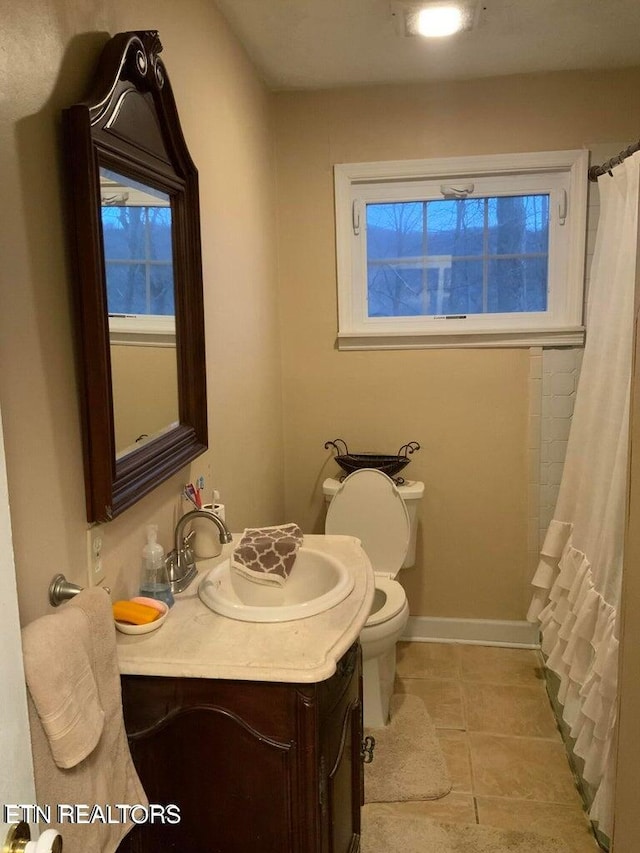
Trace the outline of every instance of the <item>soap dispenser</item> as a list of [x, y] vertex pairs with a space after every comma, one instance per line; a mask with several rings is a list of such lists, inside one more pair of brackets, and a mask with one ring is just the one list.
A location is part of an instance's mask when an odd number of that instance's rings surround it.
[[142, 577], [140, 591], [141, 595], [162, 601], [170, 607], [175, 603], [170, 586], [163, 547], [157, 542], [158, 525], [150, 523], [147, 527], [147, 543], [142, 550]]

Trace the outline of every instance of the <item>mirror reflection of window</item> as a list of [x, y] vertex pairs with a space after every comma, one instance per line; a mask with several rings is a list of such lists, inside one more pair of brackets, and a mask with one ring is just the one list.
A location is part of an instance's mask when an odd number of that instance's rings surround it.
[[177, 363], [175, 345], [175, 311], [171, 198], [166, 192], [140, 183], [102, 167], [100, 171], [101, 212], [110, 339], [116, 457], [121, 458], [141, 444], [178, 425]]
[[144, 205], [126, 206], [116, 204], [102, 207], [102, 214], [109, 313], [171, 315], [174, 311], [173, 273], [171, 251], [171, 207]]
[[170, 327], [167, 322], [170, 317], [172, 328], [175, 311], [172, 246], [172, 221], [171, 200], [168, 194], [155, 188], [139, 183], [104, 168], [100, 169], [102, 227], [104, 249], [108, 312], [112, 320], [143, 318], [157, 318], [157, 322], [129, 323], [110, 323], [111, 328], [119, 331], [132, 330], [167, 331]]

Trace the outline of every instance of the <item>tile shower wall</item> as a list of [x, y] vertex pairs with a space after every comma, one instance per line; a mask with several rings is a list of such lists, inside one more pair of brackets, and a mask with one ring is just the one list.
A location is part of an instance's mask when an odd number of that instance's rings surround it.
[[541, 465], [541, 428], [542, 404], [543, 349], [539, 347], [530, 348], [529, 371], [529, 418], [528, 451], [528, 542], [527, 578], [524, 587], [524, 609], [528, 610], [531, 593], [528, 583], [532, 578], [538, 563], [540, 538], [540, 499]]
[[539, 517], [539, 545], [541, 545], [554, 512], [562, 476], [581, 363], [583, 350], [578, 348], [543, 350], [542, 358], [540, 437]]
[[[553, 517], [563, 471], [566, 450], [583, 352], [582, 348], [541, 349], [533, 347], [530, 351], [529, 384], [529, 506], [528, 529], [528, 565], [529, 579], [533, 574], [538, 564], [539, 554], [549, 523]], [[531, 594], [527, 588], [527, 604]]]

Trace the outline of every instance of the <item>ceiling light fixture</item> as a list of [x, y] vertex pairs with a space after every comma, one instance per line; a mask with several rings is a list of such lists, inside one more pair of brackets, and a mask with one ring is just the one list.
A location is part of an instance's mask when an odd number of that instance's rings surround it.
[[392, 14], [396, 21], [397, 32], [406, 36], [413, 36], [418, 35], [428, 38], [440, 38], [452, 35], [461, 31], [472, 29], [475, 23], [478, 6], [478, 0], [463, 2], [439, 2], [429, 2], [420, 4], [401, 2], [392, 3]]
[[463, 28], [464, 18], [461, 8], [453, 5], [442, 5], [440, 6], [431, 6], [420, 9], [417, 14], [416, 27], [418, 34], [427, 37], [442, 37], [454, 34]]

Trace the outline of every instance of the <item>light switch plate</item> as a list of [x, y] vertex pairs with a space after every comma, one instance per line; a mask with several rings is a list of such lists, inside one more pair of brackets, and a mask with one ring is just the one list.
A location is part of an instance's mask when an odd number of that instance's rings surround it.
[[103, 537], [102, 530], [99, 526], [95, 526], [88, 529], [87, 534], [87, 553], [88, 587], [97, 586], [104, 579], [105, 575], [102, 558]]

